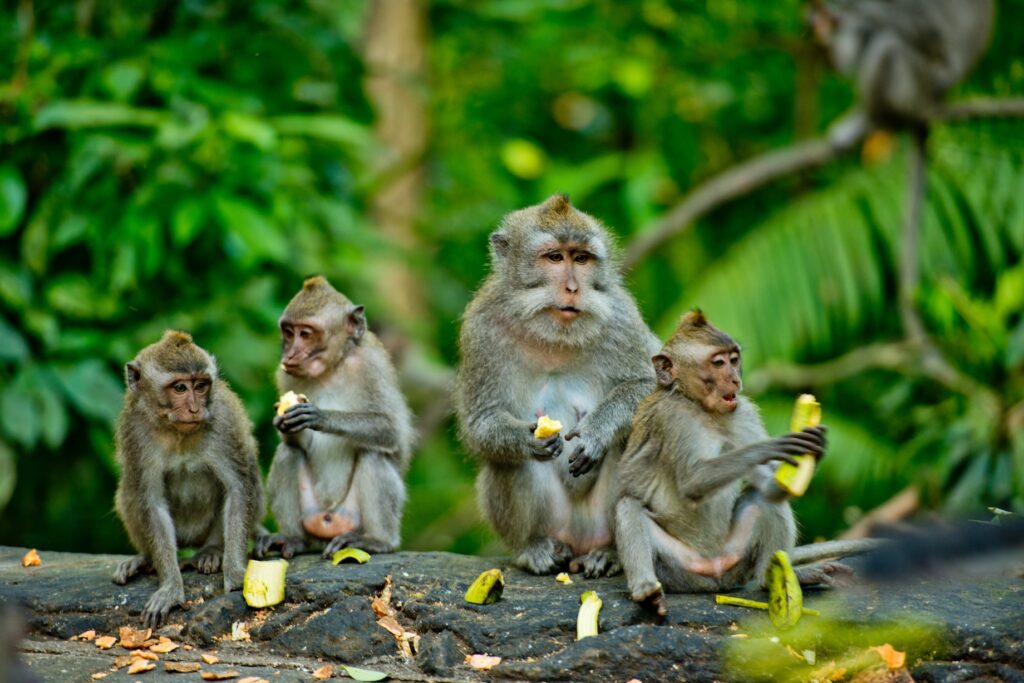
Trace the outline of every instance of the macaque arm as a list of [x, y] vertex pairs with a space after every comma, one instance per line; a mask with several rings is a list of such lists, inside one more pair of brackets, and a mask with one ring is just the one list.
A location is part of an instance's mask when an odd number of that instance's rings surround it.
[[248, 538], [247, 529], [247, 514], [244, 488], [237, 475], [228, 467], [229, 455], [218, 460], [222, 464], [215, 470], [225, 490], [225, 500], [221, 511], [224, 533], [223, 566], [224, 590], [228, 592], [240, 588], [245, 569]]
[[148, 492], [151, 503], [143, 505], [137, 512], [146, 521], [142, 522], [148, 527], [148, 541], [145, 545], [147, 554], [160, 579], [160, 588], [169, 591], [176, 591], [183, 596], [183, 583], [177, 559], [177, 541], [174, 523], [166, 503], [162, 471], [148, 471], [143, 481]]
[[634, 413], [642, 400], [650, 393], [653, 383], [652, 378], [637, 378], [619, 382], [587, 416], [587, 430], [600, 429], [603, 433], [605, 444], [611, 443], [619, 433], [629, 428], [632, 423]]
[[[677, 484], [680, 495], [694, 502], [698, 502], [722, 488], [743, 477], [747, 477], [754, 468], [773, 452], [771, 448], [772, 440], [758, 442], [729, 451], [716, 457], [705, 459], [691, 458], [689, 467], [681, 468], [677, 473]], [[698, 442], [694, 447], [698, 450], [703, 445]], [[714, 448], [712, 444], [707, 444], [707, 448]]]
[[[502, 465], [520, 465], [535, 457], [531, 442], [535, 440], [531, 432], [533, 423], [515, 417], [508, 411], [500, 408], [487, 412], [479, 410], [466, 417], [463, 432], [469, 446], [481, 457], [491, 463]], [[540, 440], [535, 441], [540, 444]]]
[[398, 450], [398, 433], [391, 416], [378, 412], [355, 412], [328, 410], [322, 410], [323, 422], [320, 431], [344, 436], [358, 446], [368, 449], [392, 453]]

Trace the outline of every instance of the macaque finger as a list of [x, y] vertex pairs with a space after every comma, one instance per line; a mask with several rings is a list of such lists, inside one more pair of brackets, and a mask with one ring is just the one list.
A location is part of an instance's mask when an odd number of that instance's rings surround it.
[[580, 432], [578, 428], [575, 428], [567, 433], [564, 437], [565, 441], [569, 441], [579, 437], [580, 436]]

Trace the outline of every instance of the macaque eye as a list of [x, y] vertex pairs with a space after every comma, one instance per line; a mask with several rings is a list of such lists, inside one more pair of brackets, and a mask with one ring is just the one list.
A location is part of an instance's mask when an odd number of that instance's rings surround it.
[[282, 331], [284, 337], [289, 338], [293, 337], [294, 334], [292, 329], [290, 328], [283, 328]]
[[299, 334], [300, 338], [304, 339], [308, 339], [311, 335], [310, 331], [308, 330], [301, 330]]
[[555, 251], [547, 253], [545, 256], [548, 260], [554, 263], [559, 263], [563, 261], [563, 256], [560, 252]]
[[715, 367], [720, 367], [724, 366], [725, 362], [722, 358], [716, 358], [712, 360], [712, 365]]
[[194, 388], [197, 393], [204, 393], [208, 390], [209, 386], [208, 382], [203, 381], [199, 381], [194, 384]]
[[173, 389], [176, 393], [181, 394], [185, 393], [187, 390], [187, 384], [179, 382], [173, 385]]
[[738, 365], [739, 361], [739, 355], [734, 355], [730, 357], [730, 363], [734, 366]]
[[587, 263], [590, 259], [590, 254], [582, 253], [578, 254], [574, 257], [574, 261], [578, 264], [583, 264]]

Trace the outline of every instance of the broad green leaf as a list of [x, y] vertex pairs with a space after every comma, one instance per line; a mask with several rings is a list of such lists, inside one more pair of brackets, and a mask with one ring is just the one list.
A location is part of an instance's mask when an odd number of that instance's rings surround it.
[[83, 275], [66, 275], [54, 279], [46, 290], [46, 300], [53, 309], [71, 318], [82, 320], [105, 319], [112, 317], [117, 313], [120, 303], [117, 299], [106, 294], [98, 292]]
[[89, 359], [72, 366], [55, 366], [55, 372], [67, 397], [81, 414], [101, 420], [112, 426], [120, 410], [123, 391], [122, 386], [117, 377], [101, 360]]
[[240, 141], [247, 142], [264, 151], [273, 147], [277, 140], [277, 133], [273, 127], [259, 118], [238, 112], [226, 112], [220, 119], [221, 128], [229, 135]]
[[23, 310], [27, 308], [32, 295], [32, 283], [31, 278], [24, 266], [17, 266], [12, 263], [0, 262], [0, 299], [14, 310]]
[[0, 317], [0, 361], [6, 361], [21, 362], [27, 359], [29, 355], [29, 349], [28, 345], [20, 332], [10, 325], [4, 318]]
[[24, 380], [28, 373], [23, 371], [0, 392], [0, 424], [4, 433], [9, 439], [18, 443], [30, 451], [38, 441], [41, 427], [40, 420], [40, 414], [34, 403], [31, 391], [32, 387]]
[[133, 60], [124, 60], [112, 64], [103, 70], [101, 78], [106, 91], [117, 100], [123, 102], [129, 101], [138, 89], [145, 75], [144, 67], [141, 62]]
[[43, 107], [35, 117], [35, 128], [39, 131], [55, 128], [77, 129], [118, 126], [155, 127], [160, 125], [168, 119], [168, 114], [162, 110], [137, 108], [110, 102], [100, 102], [81, 100], [66, 100], [54, 102]]
[[347, 147], [360, 148], [374, 145], [374, 136], [368, 127], [343, 117], [323, 114], [313, 114], [311, 115], [293, 115], [279, 116], [270, 120], [270, 124], [282, 135], [296, 135], [318, 139], [322, 141]]
[[68, 431], [69, 423], [68, 413], [57, 383], [45, 381], [45, 377], [39, 376], [35, 386], [35, 392], [38, 405], [40, 409], [42, 442], [50, 449], [56, 449], [63, 443]]
[[11, 498], [16, 482], [16, 474], [15, 453], [3, 439], [0, 439], [0, 513]]
[[378, 681], [386, 679], [388, 674], [381, 672], [369, 670], [343, 664], [342, 667], [348, 676], [355, 680], [367, 682]]
[[0, 238], [9, 235], [16, 229], [24, 213], [27, 199], [27, 190], [18, 170], [12, 165], [0, 166]]
[[194, 199], [184, 199], [176, 206], [171, 225], [171, 236], [175, 247], [180, 248], [186, 247], [199, 235], [206, 217], [206, 210], [204, 204]]
[[237, 254], [243, 259], [285, 261], [289, 254], [289, 246], [282, 229], [270, 222], [259, 209], [247, 201], [239, 198], [221, 195], [217, 198], [216, 204], [220, 217], [230, 236], [237, 238], [236, 244], [242, 253]]

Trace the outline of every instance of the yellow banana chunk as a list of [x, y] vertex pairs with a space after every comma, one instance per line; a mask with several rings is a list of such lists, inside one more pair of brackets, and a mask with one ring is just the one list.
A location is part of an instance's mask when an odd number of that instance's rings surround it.
[[[806, 491], [814, 474], [816, 463], [815, 456], [809, 455], [795, 456], [796, 466], [784, 462], [776, 469], [775, 478], [777, 484], [791, 496], [802, 496]], [[797, 399], [791, 421], [790, 432], [801, 432], [804, 428], [818, 426], [821, 421], [821, 406], [812, 394], [803, 394]]]
[[346, 561], [353, 561], [362, 564], [366, 563], [371, 559], [371, 555], [361, 549], [352, 547], [347, 547], [333, 553], [332, 558], [332, 564], [337, 565]]
[[783, 630], [791, 628], [797, 624], [803, 611], [802, 592], [798, 579], [793, 569], [788, 554], [784, 551], [780, 550], [775, 552], [766, 572], [765, 583], [769, 590], [768, 610], [770, 619], [776, 627]]
[[255, 608], [264, 608], [281, 603], [285, 596], [285, 578], [288, 565], [287, 560], [280, 559], [268, 561], [249, 560], [243, 581], [243, 596], [248, 606]]
[[297, 394], [293, 391], [289, 391], [282, 395], [279, 399], [277, 410], [277, 415], [282, 416], [291, 407], [300, 403], [305, 403], [309, 401], [304, 394]]
[[581, 606], [578, 613], [577, 624], [577, 640], [587, 637], [598, 635], [598, 618], [603, 602], [595, 591], [587, 591], [580, 596]]
[[483, 605], [497, 602], [503, 593], [504, 585], [504, 578], [500, 569], [494, 568], [481, 573], [468, 589], [465, 595], [465, 600], [470, 603]]
[[562, 573], [557, 574], [555, 578], [557, 582], [567, 585], [571, 585], [574, 583], [569, 574], [565, 572], [560, 572]]
[[545, 439], [560, 432], [562, 428], [562, 423], [557, 420], [553, 420], [545, 415], [538, 418], [537, 422], [537, 426], [534, 433], [536, 439]]

